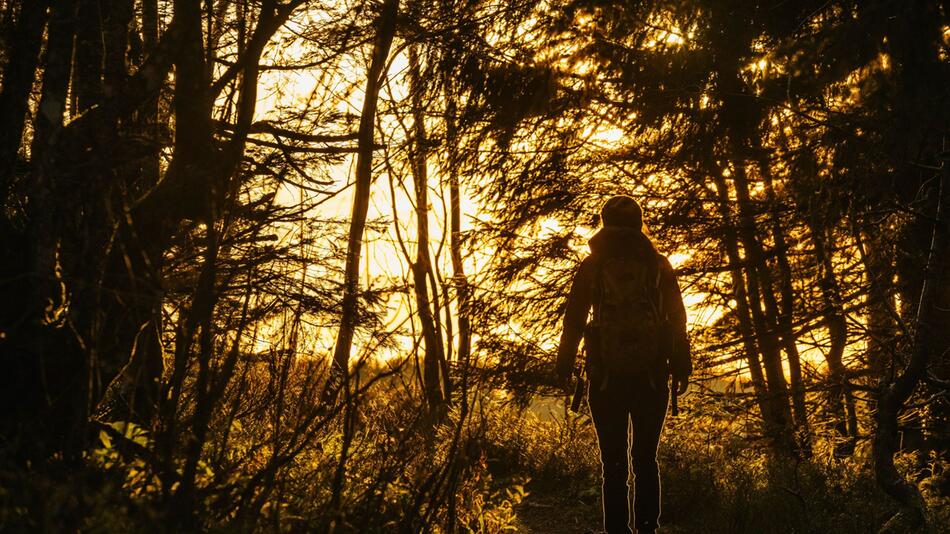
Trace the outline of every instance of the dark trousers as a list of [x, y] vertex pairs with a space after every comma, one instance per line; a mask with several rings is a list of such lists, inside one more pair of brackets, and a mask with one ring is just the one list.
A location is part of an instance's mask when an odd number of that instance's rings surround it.
[[[634, 524], [637, 529], [649, 532], [657, 528], [660, 512], [660, 482], [656, 454], [658, 444], [666, 413], [669, 393], [665, 380], [654, 380], [645, 377], [622, 384], [611, 384], [605, 392], [592, 386], [589, 395], [589, 404], [600, 447], [603, 475], [602, 497], [605, 529], [608, 534], [629, 533], [628, 463], [631, 451], [635, 479]], [[632, 452], [629, 443], [628, 422], [632, 424]]]

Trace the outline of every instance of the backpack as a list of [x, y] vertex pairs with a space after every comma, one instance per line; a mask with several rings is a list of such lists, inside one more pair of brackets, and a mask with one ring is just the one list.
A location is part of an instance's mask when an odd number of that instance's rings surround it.
[[593, 290], [593, 316], [588, 328], [585, 344], [588, 348], [588, 370], [593, 376], [597, 376], [605, 387], [609, 376], [624, 382], [637, 376], [661, 374], [667, 369], [666, 358], [668, 351], [668, 323], [663, 306], [660, 288], [662, 256], [656, 254], [646, 258], [626, 256], [603, 257], [598, 259]]

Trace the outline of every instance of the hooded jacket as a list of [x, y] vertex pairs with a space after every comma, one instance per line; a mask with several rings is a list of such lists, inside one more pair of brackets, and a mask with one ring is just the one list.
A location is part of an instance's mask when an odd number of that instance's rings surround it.
[[[659, 288], [668, 318], [672, 324], [676, 339], [688, 348], [688, 338], [686, 328], [686, 313], [681, 294], [673, 269], [666, 257], [658, 253], [651, 242], [639, 229], [613, 226], [605, 226], [588, 241], [592, 253], [583, 260], [573, 280], [564, 317], [562, 334], [558, 349], [556, 370], [561, 377], [569, 376], [576, 360], [578, 346], [583, 336], [594, 298], [594, 289], [597, 273], [597, 263], [600, 258], [623, 256], [642, 257], [646, 259], [658, 258], [660, 266], [660, 279]], [[668, 355], [671, 373], [677, 378], [687, 378], [693, 370], [688, 349]]]

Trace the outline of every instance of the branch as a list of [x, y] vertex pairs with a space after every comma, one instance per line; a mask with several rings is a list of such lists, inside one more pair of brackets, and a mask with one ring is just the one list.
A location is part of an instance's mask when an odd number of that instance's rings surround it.
[[[256, 145], [279, 149], [288, 153], [334, 154], [354, 153], [358, 151], [358, 147], [302, 147], [292, 146], [281, 143], [252, 138], [247, 138], [246, 142]], [[376, 149], [382, 148], [377, 145]]]
[[239, 73], [247, 67], [249, 63], [258, 64], [262, 51], [271, 38], [284, 24], [296, 8], [303, 4], [305, 0], [294, 0], [286, 4], [278, 6], [272, 16], [262, 18], [255, 30], [244, 52], [225, 72], [219, 79], [214, 82], [210, 89], [210, 94], [213, 99], [237, 77]]
[[[267, 133], [274, 136], [303, 142], [326, 143], [348, 141], [357, 139], [359, 133], [355, 132], [346, 134], [306, 134], [296, 131], [275, 126], [271, 121], [260, 121], [252, 124], [247, 133], [251, 134], [258, 133]], [[214, 122], [219, 128], [233, 133], [236, 129], [236, 125], [220, 120]]]

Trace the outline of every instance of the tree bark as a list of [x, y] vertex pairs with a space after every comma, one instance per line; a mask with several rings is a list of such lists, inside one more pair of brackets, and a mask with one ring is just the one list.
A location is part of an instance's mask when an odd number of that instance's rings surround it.
[[[792, 406], [796, 425], [800, 433], [800, 441], [804, 452], [810, 456], [811, 440], [805, 394], [805, 387], [798, 347], [793, 325], [795, 306], [793, 275], [787, 252], [788, 248], [774, 185], [769, 161], [760, 156], [757, 160], [765, 188], [767, 202], [769, 207], [770, 227], [774, 242], [776, 262], [779, 273], [780, 310], [777, 317], [777, 323], [780, 329], [783, 345], [788, 359], [792, 396]], [[756, 138], [752, 144], [758, 153], [762, 154], [761, 144]]]
[[65, 450], [67, 457], [75, 458], [80, 452], [89, 391], [87, 378], [90, 368], [85, 358], [64, 331], [63, 320], [69, 295], [63, 282], [59, 259], [63, 192], [56, 179], [59, 170], [58, 137], [62, 129], [69, 83], [75, 25], [75, 0], [56, 0], [52, 5], [41, 100], [34, 124], [34, 133], [31, 148], [31, 180], [28, 206], [32, 297], [27, 305], [31, 313], [33, 348], [31, 356], [37, 363], [39, 373], [33, 384], [43, 384], [45, 391], [39, 392], [40, 414], [49, 410], [51, 417], [44, 422], [49, 443], [53, 450]]
[[134, 12], [134, 0], [103, 0], [103, 6], [107, 9], [102, 19], [103, 65], [103, 97], [107, 99], [113, 99], [124, 84], [128, 71], [128, 54], [130, 39], [130, 28]]
[[[849, 224], [852, 236], [859, 252], [865, 273], [867, 287], [866, 314], [868, 344], [866, 364], [871, 373], [872, 381], [885, 377], [887, 363], [893, 360], [896, 345], [894, 341], [898, 335], [897, 313], [894, 306], [893, 280], [895, 275], [893, 246], [882, 232], [877, 231], [877, 224], [858, 220], [858, 215], [851, 213]], [[875, 382], [868, 387], [878, 387]]]
[[359, 312], [359, 266], [372, 180], [372, 164], [374, 148], [374, 129], [380, 83], [395, 33], [399, 0], [386, 0], [379, 19], [373, 49], [371, 63], [367, 73], [367, 80], [358, 133], [358, 147], [355, 174], [355, 187], [344, 272], [344, 284], [341, 307], [340, 324], [334, 350], [330, 377], [324, 393], [324, 403], [333, 402], [342, 384], [347, 380], [350, 354]]
[[[922, 167], [943, 165], [946, 170], [950, 116], [950, 90], [946, 59], [937, 45], [945, 33], [947, 5], [921, 0], [910, 0], [889, 5], [881, 14], [886, 19], [885, 32], [887, 40], [884, 49], [892, 61], [892, 91], [889, 103], [889, 123], [884, 126], [894, 133], [891, 158], [893, 165], [891, 180], [899, 202], [917, 212], [932, 212], [936, 204], [932, 195], [922, 195], [931, 185], [932, 176], [922, 171]], [[902, 448], [916, 451], [918, 467], [923, 470], [936, 460], [928, 453], [937, 452], [937, 463], [950, 459], [950, 437], [946, 423], [950, 418], [950, 403], [946, 396], [946, 387], [929, 380], [925, 391], [936, 398], [928, 406], [902, 416]], [[932, 251], [931, 221], [924, 217], [911, 217], [898, 227], [896, 263], [898, 292], [901, 298], [900, 312], [904, 323], [913, 324], [920, 312], [916, 308], [918, 295], [923, 292], [924, 278], [920, 266]], [[927, 372], [946, 379], [950, 373], [950, 314], [947, 310], [950, 298], [950, 282], [939, 278], [931, 281], [939, 295], [936, 299], [943, 302], [931, 319], [930, 334], [924, 341], [930, 345], [932, 369]]]
[[787, 448], [791, 438], [787, 434], [787, 419], [783, 417], [783, 411], [771, 393], [761, 366], [759, 344], [761, 340], [758, 336], [753, 323], [746, 288], [746, 281], [741, 271], [742, 260], [739, 251], [739, 240], [729, 207], [731, 202], [727, 183], [718, 170], [712, 171], [718, 197], [718, 204], [723, 226], [723, 242], [729, 264], [736, 266], [731, 272], [733, 297], [736, 302], [735, 312], [756, 399], [764, 422], [765, 431], [776, 448]]
[[45, 0], [27, 0], [21, 3], [21, 7], [14, 31], [9, 59], [3, 74], [3, 86], [0, 92], [0, 122], [3, 126], [0, 130], [0, 201], [5, 202], [11, 191], [28, 109], [30, 93], [32, 89], [42, 43], [43, 32], [48, 18], [49, 1]]
[[433, 308], [429, 293], [438, 291], [436, 286], [429, 287], [428, 282], [432, 275], [432, 265], [430, 253], [428, 218], [429, 212], [427, 158], [428, 143], [421, 99], [423, 90], [418, 55], [416, 46], [410, 46], [409, 53], [410, 97], [413, 117], [413, 136], [410, 154], [416, 205], [416, 226], [417, 242], [415, 262], [411, 265], [418, 313], [424, 341], [423, 376], [425, 394], [430, 410], [438, 410], [447, 401], [442, 381], [448, 378], [446, 362], [442, 335], [435, 320], [439, 310]]
[[814, 247], [814, 251], [818, 265], [823, 305], [822, 315], [829, 335], [829, 349], [825, 354], [830, 384], [828, 392], [830, 410], [835, 418], [834, 427], [839, 436], [846, 441], [835, 450], [840, 454], [850, 455], [854, 449], [858, 433], [857, 419], [855, 403], [843, 359], [848, 337], [847, 319], [843, 310], [843, 301], [840, 288], [824, 235], [825, 229], [815, 222], [811, 216], [806, 216]]
[[881, 488], [913, 514], [915, 521], [922, 522], [926, 516], [926, 504], [916, 486], [905, 479], [896, 469], [893, 456], [899, 449], [898, 417], [920, 382], [925, 376], [932, 358], [941, 356], [930, 342], [935, 333], [936, 322], [940, 313], [940, 281], [944, 279], [950, 266], [950, 251], [948, 247], [948, 235], [950, 231], [950, 161], [944, 161], [938, 189], [938, 200], [930, 247], [925, 267], [922, 286], [919, 298], [911, 351], [908, 363], [893, 381], [889, 381], [880, 389], [876, 417], [877, 427], [874, 438], [872, 451], [876, 478]]
[[471, 288], [469, 287], [464, 265], [461, 230], [461, 197], [459, 175], [457, 115], [457, 104], [452, 81], [446, 76], [445, 84], [447, 101], [445, 114], [446, 130], [447, 169], [450, 195], [450, 252], [453, 274], [452, 278], [456, 291], [457, 306], [458, 338], [457, 360], [463, 369], [463, 373], [467, 373], [471, 350], [471, 326], [470, 322], [471, 306]]
[[73, 107], [77, 114], [85, 111], [101, 103], [102, 99], [102, 84], [104, 51], [101, 0], [79, 0], [73, 89], [72, 95], [74, 100]]
[[[142, 0], [141, 31], [145, 57], [149, 56], [155, 52], [159, 40], [158, 19], [158, 0]], [[148, 141], [154, 143], [156, 147], [160, 146], [159, 113], [159, 96], [157, 92], [144, 103], [138, 117], [139, 127]], [[142, 165], [143, 182], [151, 186], [157, 184], [160, 174], [160, 164], [159, 149], [155, 151], [144, 159]]]
[[[758, 240], [754, 218], [751, 210], [748, 184], [744, 164], [741, 160], [734, 168], [732, 175], [736, 191], [739, 214], [739, 238], [747, 255], [747, 264], [746, 273], [752, 319], [758, 338], [770, 397], [776, 417], [776, 423], [788, 427], [791, 422], [788, 400], [788, 384], [786, 380], [782, 363], [777, 321], [777, 308], [772, 290], [773, 285], [761, 244]], [[786, 430], [781, 433], [783, 439], [789, 437]]]

